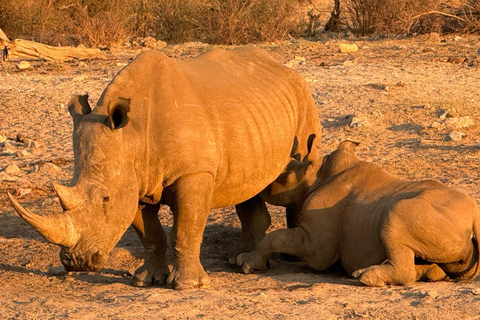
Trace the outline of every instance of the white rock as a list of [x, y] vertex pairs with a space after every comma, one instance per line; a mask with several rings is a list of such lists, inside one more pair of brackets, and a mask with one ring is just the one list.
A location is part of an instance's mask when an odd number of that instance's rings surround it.
[[356, 44], [350, 44], [344, 43], [339, 45], [339, 51], [343, 53], [349, 53], [358, 51], [359, 48], [358, 47]]
[[348, 126], [351, 128], [360, 127], [370, 127], [370, 123], [369, 122], [365, 117], [355, 115], [351, 117], [348, 122]]
[[451, 128], [464, 128], [469, 127], [474, 125], [476, 123], [468, 116], [466, 116], [464, 117], [446, 118], [444, 123]]
[[27, 188], [23, 189], [19, 189], [18, 191], [20, 196], [24, 196], [31, 193], [32, 191], [31, 189]]

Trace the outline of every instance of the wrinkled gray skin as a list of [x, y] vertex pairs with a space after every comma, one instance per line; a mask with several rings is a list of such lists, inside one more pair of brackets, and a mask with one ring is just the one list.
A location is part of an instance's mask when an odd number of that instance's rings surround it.
[[[274, 253], [285, 253], [298, 257], [315, 270], [325, 270], [339, 260], [347, 272], [368, 286], [383, 286], [387, 284], [408, 285], [418, 280], [438, 281], [448, 276], [455, 279], [474, 278], [478, 272], [478, 237], [480, 233], [479, 211], [475, 200], [460, 191], [447, 187], [436, 181], [409, 181], [392, 176], [374, 164], [360, 161], [354, 153], [356, 142], [344, 141], [337, 150], [325, 157], [321, 167], [304, 162], [292, 160], [287, 169], [267, 190], [276, 190], [268, 199], [280, 205], [294, 204], [298, 209], [295, 228], [276, 230], [266, 235], [253, 252], [239, 254], [237, 264], [247, 273], [266, 270], [268, 258]], [[312, 185], [312, 176], [317, 176]]]
[[[74, 174], [69, 187], [55, 185], [64, 212], [54, 217], [40, 216], [22, 208], [11, 195], [10, 200], [20, 215], [51, 242], [61, 245], [61, 261], [67, 270], [97, 270], [103, 266], [110, 252], [130, 224], [136, 229], [145, 248], [145, 264], [134, 273], [134, 284], [141, 286], [167, 282], [178, 289], [209, 286], [209, 279], [199, 261], [200, 246], [209, 209], [235, 205], [242, 224], [241, 242], [230, 254], [230, 261], [235, 262], [238, 253], [251, 251], [264, 235], [270, 223], [270, 215], [258, 194], [280, 175], [292, 157], [302, 159], [307, 153], [308, 137], [322, 136], [317, 110], [306, 83], [297, 73], [282, 65], [259, 48], [241, 48], [234, 50], [213, 50], [189, 61], [174, 61], [158, 51], [146, 51], [120, 72], [104, 91], [95, 108], [91, 111], [87, 96], [74, 97], [69, 108], [74, 124]], [[172, 273], [168, 270], [165, 256], [166, 236], [157, 216], [160, 204], [169, 204], [174, 216], [172, 239], [175, 255], [175, 263]], [[318, 148], [315, 144], [313, 161], [319, 160]]]

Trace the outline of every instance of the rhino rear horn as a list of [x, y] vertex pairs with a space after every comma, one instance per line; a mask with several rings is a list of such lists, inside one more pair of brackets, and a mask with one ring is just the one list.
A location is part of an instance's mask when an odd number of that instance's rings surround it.
[[66, 211], [71, 211], [77, 208], [82, 205], [83, 202], [81, 198], [74, 191], [72, 187], [69, 187], [61, 185], [54, 183], [54, 188], [59, 198], [62, 208]]
[[10, 202], [20, 216], [44, 237], [47, 241], [61, 246], [70, 247], [74, 246], [77, 242], [77, 238], [72, 219], [69, 214], [64, 214], [53, 216], [44, 216], [35, 214], [21, 206], [15, 198], [8, 191], [8, 197]]

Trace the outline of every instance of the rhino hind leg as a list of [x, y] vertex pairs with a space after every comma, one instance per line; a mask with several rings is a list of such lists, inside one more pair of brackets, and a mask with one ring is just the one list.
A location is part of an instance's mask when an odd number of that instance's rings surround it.
[[242, 227], [241, 236], [239, 241], [235, 248], [232, 249], [229, 253], [229, 263], [232, 267], [236, 265], [237, 257], [242, 253], [253, 251], [263, 238], [267, 229], [271, 223], [271, 218], [264, 201], [258, 196], [256, 196], [248, 200], [235, 206], [237, 214], [241, 222]]
[[140, 203], [137, 210], [132, 226], [137, 233], [144, 247], [145, 255], [145, 261], [143, 265], [136, 270], [133, 276], [133, 285], [142, 287], [156, 285], [164, 285], [169, 272], [166, 261], [167, 237], [158, 218], [159, 204], [155, 205]]
[[309, 257], [312, 257], [313, 246], [311, 245], [310, 238], [303, 228], [292, 228], [290, 229], [281, 229], [273, 231], [265, 236], [254, 251], [240, 254], [237, 258], [237, 264], [242, 270], [246, 274], [257, 272], [264, 272], [268, 270], [268, 259], [275, 253], [282, 253], [291, 255], [299, 258], [304, 261], [308, 262]]
[[205, 172], [201, 172], [180, 177], [172, 186], [170, 191], [172, 197], [170, 206], [174, 216], [174, 221], [171, 238], [175, 256], [175, 263], [167, 279], [167, 284], [173, 286], [174, 289], [204, 288], [209, 286], [210, 280], [203, 268], [200, 262], [200, 249], [204, 231], [212, 200], [214, 182], [214, 178], [212, 174]]
[[354, 271], [351, 275], [367, 286], [380, 287], [390, 284], [401, 285], [410, 285], [414, 283], [416, 279], [416, 271], [414, 262], [415, 256], [414, 251], [407, 246], [397, 245], [393, 247], [386, 246], [385, 248], [387, 253], [387, 260], [384, 264], [372, 266]]

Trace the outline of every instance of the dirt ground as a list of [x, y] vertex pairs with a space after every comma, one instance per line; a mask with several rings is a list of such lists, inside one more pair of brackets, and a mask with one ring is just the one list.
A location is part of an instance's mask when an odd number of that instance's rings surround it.
[[[134, 232], [129, 229], [111, 254], [108, 267], [96, 273], [76, 273], [62, 274], [57, 247], [48, 243], [14, 213], [6, 198], [6, 190], [13, 192], [26, 207], [40, 214], [59, 211], [60, 207], [53, 191], [52, 182], [67, 182], [72, 175], [73, 159], [71, 137], [72, 123], [65, 105], [74, 94], [88, 92], [93, 106], [112, 77], [139, 52], [131, 48], [109, 52], [109, 60], [61, 62], [34, 61], [28, 70], [16, 70], [17, 60], [0, 66], [0, 137], [2, 141], [0, 149], [0, 319], [7, 319], [270, 319], [475, 319], [480, 318], [480, 278], [472, 282], [418, 283], [410, 287], [368, 288], [336, 269], [323, 273], [314, 272], [301, 262], [286, 262], [274, 257], [266, 274], [245, 275], [227, 265], [227, 252], [240, 236], [240, 224], [232, 208], [212, 211], [205, 231], [201, 260], [212, 281], [209, 289], [178, 291], [159, 287], [139, 288], [132, 286], [132, 273], [142, 262], [143, 249]], [[318, 113], [324, 126], [322, 152], [331, 152], [345, 137], [359, 141], [358, 153], [361, 158], [378, 164], [393, 174], [410, 179], [437, 179], [450, 186], [456, 186], [480, 200], [480, 69], [480, 38], [430, 35], [407, 39], [339, 39], [329, 35], [315, 42], [294, 40], [282, 43], [262, 45], [283, 63], [290, 65], [307, 79], [318, 106]], [[212, 47], [200, 44], [168, 45], [162, 50], [176, 59], [186, 59]], [[284, 210], [271, 206], [272, 230], [285, 226]], [[161, 221], [169, 231], [173, 221], [167, 206], [160, 211]], [[357, 44], [360, 50], [350, 53], [341, 53], [338, 46], [343, 43]]]

